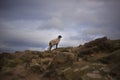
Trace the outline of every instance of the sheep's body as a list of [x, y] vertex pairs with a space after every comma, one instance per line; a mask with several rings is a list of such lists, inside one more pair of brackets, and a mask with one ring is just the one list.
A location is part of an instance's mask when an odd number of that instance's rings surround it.
[[59, 36], [57, 37], [59, 38], [54, 39], [49, 42], [49, 50], [51, 50], [51, 48], [55, 45], [56, 45], [56, 49], [57, 48], [61, 38], [63, 37]]
[[50, 41], [50, 45], [54, 46], [55, 45], [59, 43], [60, 39], [59, 38], [55, 38], [57, 39], [54, 39]]

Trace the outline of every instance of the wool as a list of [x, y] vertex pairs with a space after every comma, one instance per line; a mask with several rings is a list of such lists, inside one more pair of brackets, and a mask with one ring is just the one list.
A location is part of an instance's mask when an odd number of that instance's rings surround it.
[[49, 50], [51, 50], [51, 48], [55, 45], [56, 45], [56, 49], [57, 48], [60, 41], [62, 37], [60, 34], [58, 37], [54, 39], [49, 42]]

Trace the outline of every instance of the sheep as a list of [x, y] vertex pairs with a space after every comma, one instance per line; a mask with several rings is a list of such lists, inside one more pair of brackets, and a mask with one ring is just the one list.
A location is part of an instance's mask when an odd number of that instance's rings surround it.
[[57, 48], [61, 38], [63, 37], [60, 35], [55, 39], [51, 40], [49, 43], [49, 49], [51, 52], [51, 48], [55, 45], [56, 45], [56, 50]]

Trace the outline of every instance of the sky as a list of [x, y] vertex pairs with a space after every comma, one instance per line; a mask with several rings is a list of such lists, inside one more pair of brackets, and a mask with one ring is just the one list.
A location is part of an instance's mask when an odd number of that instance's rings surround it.
[[0, 51], [15, 51], [34, 50], [38, 50], [38, 51], [47, 49], [48, 48], [48, 44], [50, 40], [55, 38], [59, 35], [62, 35], [63, 38], [61, 40], [59, 44], [59, 47], [65, 47], [72, 46], [72, 47], [80, 45], [100, 37], [106, 36], [110, 39], [120, 39], [120, 0], [0, 0]]

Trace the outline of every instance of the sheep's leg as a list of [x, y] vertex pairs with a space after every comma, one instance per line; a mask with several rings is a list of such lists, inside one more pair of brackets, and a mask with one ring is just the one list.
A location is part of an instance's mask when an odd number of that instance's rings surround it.
[[50, 42], [49, 45], [49, 50], [51, 50], [52, 46]]
[[49, 50], [51, 50], [52, 46], [49, 46]]
[[56, 50], [58, 48], [58, 44], [56, 44]]

